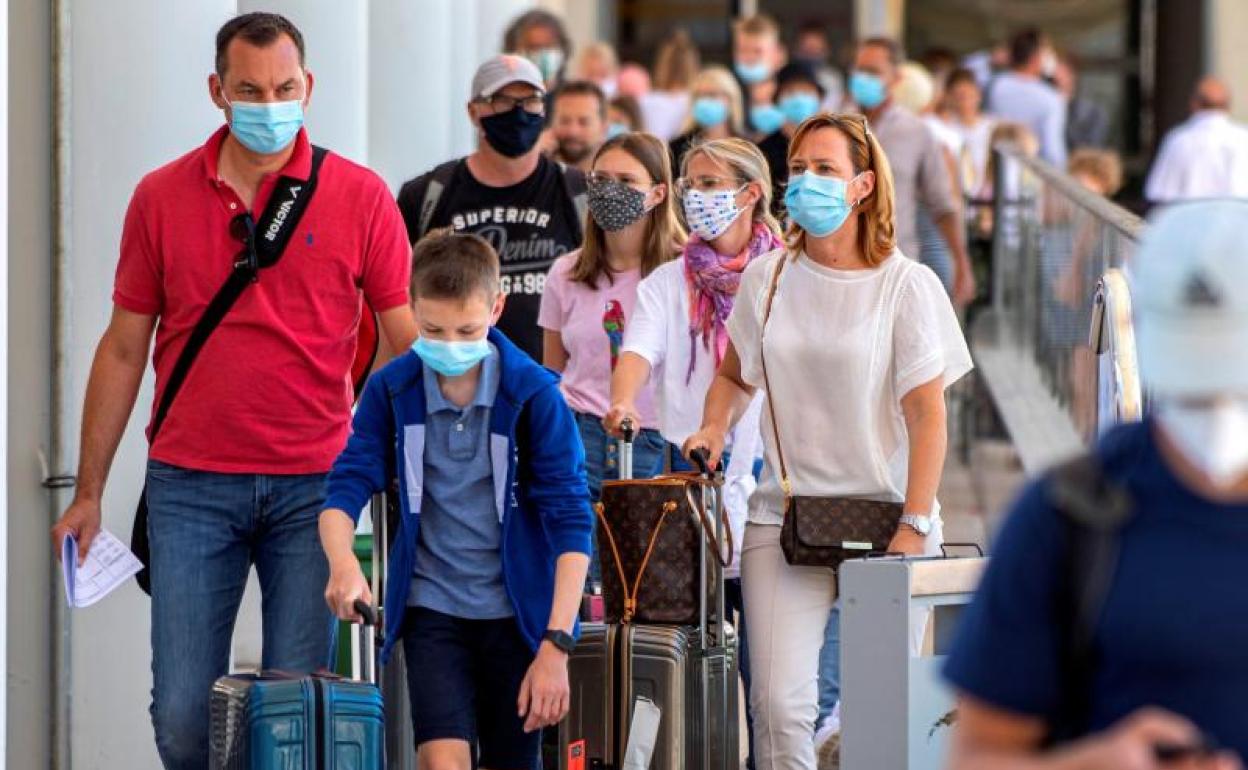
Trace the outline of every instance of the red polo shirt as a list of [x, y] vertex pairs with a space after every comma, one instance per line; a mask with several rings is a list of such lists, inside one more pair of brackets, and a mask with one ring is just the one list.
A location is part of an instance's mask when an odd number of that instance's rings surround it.
[[[410, 248], [399, 210], [385, 183], [374, 173], [330, 152], [324, 160], [316, 192], [278, 265], [261, 271], [258, 282], [248, 287], [200, 352], [150, 452], [151, 458], [181, 467], [224, 473], [300, 474], [326, 472], [347, 439], [352, 399], [350, 372], [363, 297], [379, 312], [405, 304], [410, 274]], [[241, 244], [230, 236], [230, 221], [245, 208], [239, 196], [217, 176], [218, 154], [229, 129], [223, 126], [203, 146], [147, 176], [137, 186], [126, 214], [113, 298], [116, 305], [135, 313], [159, 316], [153, 360], [158, 404], [177, 358], [204, 309], [228, 277]], [[282, 174], [306, 180], [311, 168], [311, 146], [303, 130]], [[258, 221], [274, 188], [275, 174], [263, 180], [252, 209]]]

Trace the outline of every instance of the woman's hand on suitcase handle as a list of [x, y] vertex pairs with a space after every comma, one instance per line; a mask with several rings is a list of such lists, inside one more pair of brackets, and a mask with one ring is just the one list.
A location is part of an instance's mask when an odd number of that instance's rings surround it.
[[641, 424], [641, 419], [633, 402], [618, 402], [613, 405], [603, 420], [603, 427], [610, 435], [618, 439], [624, 437], [623, 431], [625, 423], [630, 423], [634, 427]]
[[721, 461], [726, 439], [725, 432], [705, 426], [686, 440], [682, 448], [682, 455], [691, 462], [696, 462], [693, 458], [693, 450], [700, 449], [706, 453], [707, 459], [711, 468], [718, 468]]
[[570, 689], [568, 671], [568, 654], [554, 647], [549, 641], [544, 641], [539, 647], [538, 652], [521, 685], [518, 701], [518, 716], [525, 717], [524, 732], [532, 732], [541, 728], [558, 724], [568, 712], [570, 704]]
[[345, 560], [338, 564], [331, 562], [330, 569], [330, 577], [325, 593], [326, 602], [338, 619], [354, 623], [363, 623], [364, 619], [355, 607], [356, 601], [361, 601], [370, 606], [374, 603], [370, 587], [357, 560], [353, 557], [349, 561]]

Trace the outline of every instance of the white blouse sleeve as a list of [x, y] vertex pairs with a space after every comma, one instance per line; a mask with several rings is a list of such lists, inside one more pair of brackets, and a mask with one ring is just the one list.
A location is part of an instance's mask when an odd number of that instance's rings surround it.
[[763, 379], [760, 358], [762, 335], [762, 323], [768, 289], [778, 259], [783, 257], [783, 252], [778, 252], [779, 256], [759, 258], [747, 268], [743, 275], [732, 311], [726, 324], [727, 331], [740, 360], [743, 381], [756, 388], [763, 388]]
[[972, 369], [973, 363], [961, 328], [950, 300], [938, 277], [926, 266], [913, 266], [901, 295], [894, 324], [892, 358], [894, 387], [899, 400], [917, 387], [941, 377], [946, 388]]
[[679, 280], [681, 276], [680, 272], [661, 267], [639, 283], [635, 308], [626, 326], [622, 351], [635, 353], [645, 359], [652, 368], [658, 366], [665, 358], [668, 341], [667, 332], [668, 324], [672, 321], [667, 317], [678, 312], [680, 304], [665, 300], [673, 274]]

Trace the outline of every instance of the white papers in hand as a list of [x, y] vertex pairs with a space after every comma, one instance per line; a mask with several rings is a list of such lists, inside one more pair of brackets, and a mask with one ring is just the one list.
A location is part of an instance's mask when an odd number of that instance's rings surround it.
[[72, 607], [87, 607], [97, 602], [142, 569], [142, 563], [127, 547], [110, 532], [101, 529], [92, 542], [87, 556], [82, 565], [78, 564], [78, 547], [76, 539], [71, 533], [64, 538], [62, 550], [62, 568], [65, 584], [67, 604]]

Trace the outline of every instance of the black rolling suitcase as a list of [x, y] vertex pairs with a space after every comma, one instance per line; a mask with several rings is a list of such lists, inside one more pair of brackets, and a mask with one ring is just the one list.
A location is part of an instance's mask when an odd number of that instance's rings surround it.
[[[649, 767], [653, 770], [735, 770], [740, 767], [738, 669], [735, 632], [725, 619], [722, 566], [702, 542], [699, 580], [701, 595], [699, 624], [692, 626], [636, 624], [583, 624], [579, 643], [569, 660], [570, 712], [560, 726], [560, 770], [615, 770], [622, 767], [638, 699], [644, 699], [658, 708], [659, 724]], [[717, 539], [722, 543], [722, 495], [718, 479], [703, 502], [714, 507], [712, 519], [717, 522]], [[622, 479], [631, 478], [631, 438], [627, 432], [619, 454]], [[702, 462], [704, 475], [711, 476], [709, 468]]]

